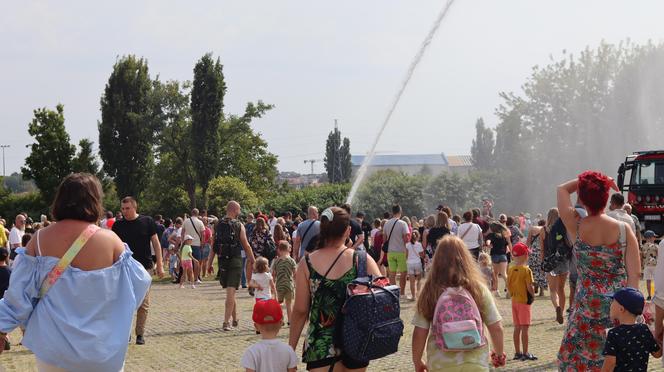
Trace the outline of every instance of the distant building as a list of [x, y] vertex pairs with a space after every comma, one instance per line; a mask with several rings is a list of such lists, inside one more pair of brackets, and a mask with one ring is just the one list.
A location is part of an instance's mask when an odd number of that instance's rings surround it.
[[[374, 156], [367, 172], [369, 174], [382, 170], [388, 169], [405, 173], [410, 175], [423, 174], [435, 175], [444, 172], [451, 172], [465, 174], [472, 168], [471, 157], [467, 155], [447, 156], [443, 153], [438, 154], [379, 154]], [[351, 160], [353, 172], [353, 176], [356, 174], [365, 158], [365, 155], [352, 155]]]
[[323, 183], [326, 176], [325, 174], [312, 174], [302, 175], [296, 172], [280, 172], [277, 178], [278, 183], [286, 182], [290, 186], [299, 189], [309, 186], [317, 186]]

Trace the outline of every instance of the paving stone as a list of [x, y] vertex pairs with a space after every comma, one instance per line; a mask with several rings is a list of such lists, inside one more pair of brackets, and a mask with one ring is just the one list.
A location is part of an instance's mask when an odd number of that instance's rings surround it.
[[[140, 346], [130, 343], [125, 367], [125, 371], [242, 371], [238, 363], [245, 349], [259, 339], [254, 330], [250, 315], [255, 299], [247, 294], [246, 290], [240, 290], [238, 297], [240, 324], [238, 329], [228, 332], [221, 331], [225, 294], [217, 282], [208, 280], [193, 289], [187, 287], [181, 289], [167, 281], [153, 284], [151, 295], [151, 305], [145, 337], [147, 344]], [[507, 366], [500, 371], [556, 371], [556, 356], [565, 326], [555, 323], [555, 313], [548, 297], [537, 297], [533, 305], [532, 324], [530, 331], [530, 352], [539, 357], [539, 360], [526, 362], [508, 360]], [[413, 328], [410, 324], [415, 308], [415, 302], [403, 301], [402, 306], [402, 317], [407, 326], [399, 348], [396, 354], [371, 363], [369, 371], [413, 371], [410, 342]], [[18, 330], [9, 335], [13, 349], [0, 355], [0, 365], [8, 371], [35, 371], [34, 357], [30, 351], [18, 344], [21, 334]], [[496, 302], [504, 319], [505, 349], [509, 359], [513, 358], [514, 350], [512, 339], [513, 327], [511, 315], [511, 301], [500, 297]], [[661, 360], [651, 358], [649, 371], [664, 371]], [[288, 328], [284, 327], [279, 336], [287, 342]], [[304, 370], [304, 364], [300, 364], [298, 370]], [[301, 355], [301, 341], [297, 353]]]

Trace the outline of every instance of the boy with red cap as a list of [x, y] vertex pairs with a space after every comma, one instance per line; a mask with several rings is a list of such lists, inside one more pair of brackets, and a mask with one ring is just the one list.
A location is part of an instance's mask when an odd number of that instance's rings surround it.
[[275, 299], [268, 299], [266, 300], [258, 301], [254, 306], [252, 317], [256, 328], [260, 333], [262, 340], [248, 348], [245, 352], [241, 360], [242, 367], [249, 371], [263, 372], [282, 371], [296, 372], [297, 368], [297, 356], [292, 348], [287, 344], [277, 338], [278, 333], [283, 324], [283, 316], [280, 304]]
[[[509, 293], [512, 301], [512, 314], [514, 326], [514, 332], [513, 337], [515, 349], [515, 355], [513, 360], [537, 360], [537, 357], [528, 352], [528, 330], [531, 323], [531, 305], [534, 300], [533, 274], [527, 263], [528, 262], [529, 248], [523, 243], [519, 242], [512, 247], [512, 256], [514, 263], [508, 270], [507, 284]], [[523, 352], [521, 352], [520, 343], [523, 348]]]

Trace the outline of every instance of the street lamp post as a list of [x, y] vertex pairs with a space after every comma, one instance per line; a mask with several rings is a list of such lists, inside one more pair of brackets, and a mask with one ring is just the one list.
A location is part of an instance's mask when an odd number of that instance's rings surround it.
[[9, 148], [11, 146], [9, 145], [0, 145], [0, 148], [2, 148], [2, 154], [3, 172], [3, 177], [7, 176], [6, 175], [5, 170], [5, 148]]

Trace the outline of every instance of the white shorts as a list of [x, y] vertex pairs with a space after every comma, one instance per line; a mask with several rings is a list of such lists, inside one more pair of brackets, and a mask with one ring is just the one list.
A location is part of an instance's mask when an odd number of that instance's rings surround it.
[[654, 276], [656, 267], [650, 266], [646, 266], [644, 269], [644, 277], [643, 275], [644, 280], [654, 280]]
[[422, 273], [422, 265], [420, 261], [416, 262], [407, 262], [407, 271], [408, 275], [421, 275]]

